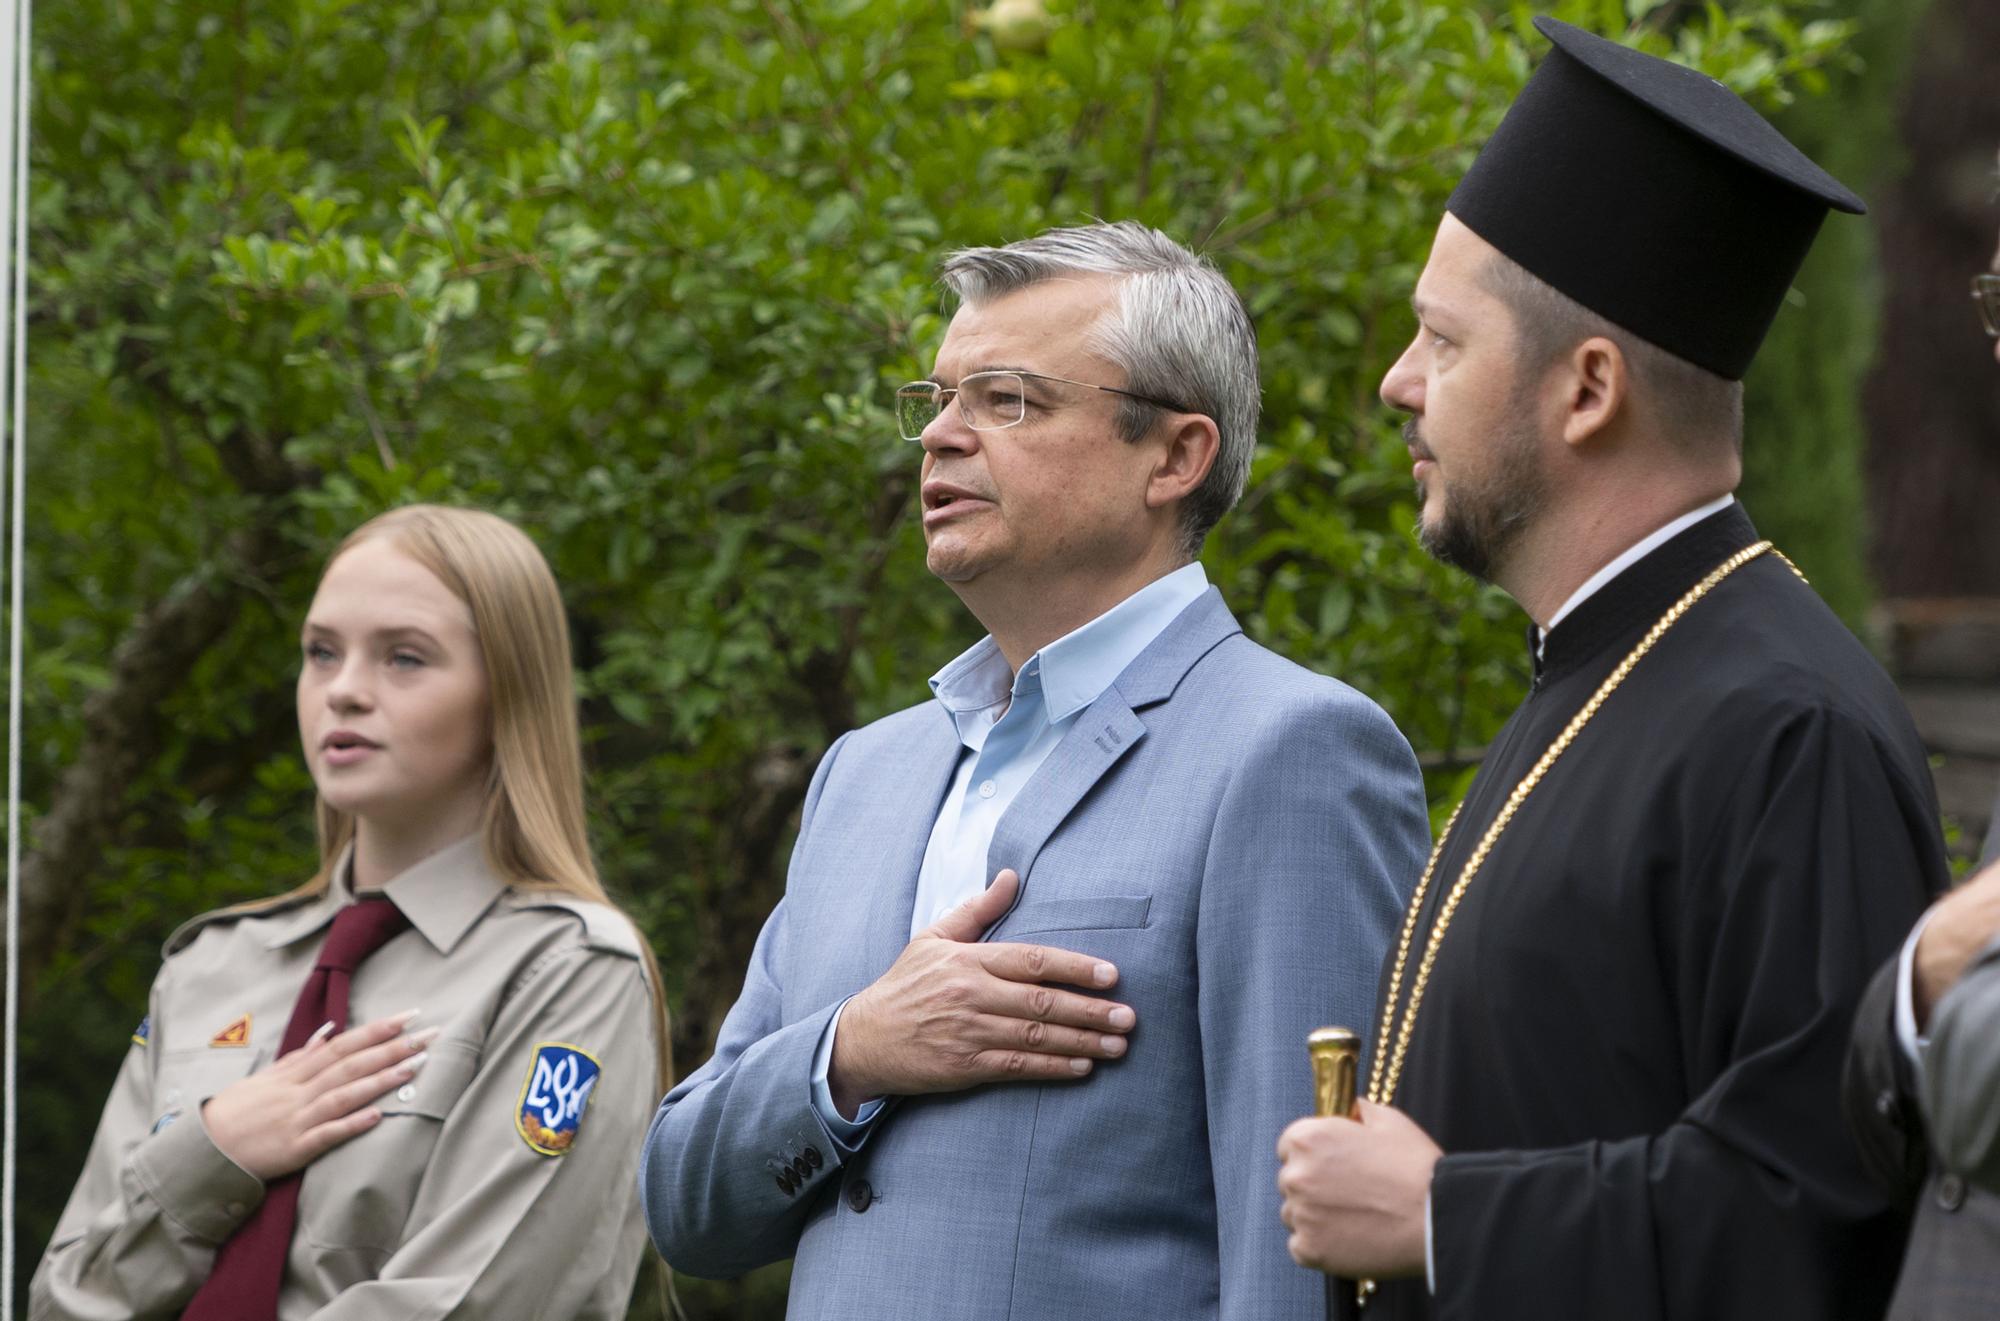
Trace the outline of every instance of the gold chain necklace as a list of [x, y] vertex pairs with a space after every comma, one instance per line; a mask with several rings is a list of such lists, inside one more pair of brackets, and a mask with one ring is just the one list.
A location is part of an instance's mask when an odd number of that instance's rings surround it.
[[[1734, 571], [1766, 552], [1774, 553], [1804, 582], [1806, 576], [1768, 541], [1761, 541], [1730, 556], [1668, 609], [1604, 681], [1512, 791], [1480, 841], [1436, 914], [1410, 993], [1409, 1003], [1397, 1030], [1395, 1010], [1423, 902], [1460, 810], [1456, 808], [1434, 847], [1406, 913], [1382, 1009], [1377, 1044], [1371, 1063], [1368, 1099], [1378, 1104], [1390, 1104], [1398, 1085], [1419, 1008], [1447, 929], [1468, 887], [1519, 808], [1619, 685], [1679, 619]], [[1393, 1054], [1389, 1046], [1394, 1032]]]

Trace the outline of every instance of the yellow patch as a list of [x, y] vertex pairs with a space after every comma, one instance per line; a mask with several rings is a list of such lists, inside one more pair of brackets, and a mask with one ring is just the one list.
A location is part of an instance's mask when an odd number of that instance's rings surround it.
[[226, 1026], [210, 1040], [209, 1046], [213, 1048], [228, 1048], [247, 1047], [250, 1040], [252, 1017], [246, 1013]]

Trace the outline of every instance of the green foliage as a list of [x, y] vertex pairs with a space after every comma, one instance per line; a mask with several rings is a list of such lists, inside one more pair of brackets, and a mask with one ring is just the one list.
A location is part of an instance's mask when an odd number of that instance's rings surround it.
[[[948, 315], [932, 276], [941, 252], [1100, 216], [1141, 218], [1210, 252], [1252, 305], [1264, 355], [1266, 423], [1247, 498], [1211, 541], [1206, 564], [1254, 637], [1380, 700], [1433, 765], [1440, 811], [1464, 786], [1463, 749], [1481, 746], [1519, 696], [1525, 660], [1515, 608], [1417, 552], [1406, 455], [1374, 386], [1414, 326], [1406, 305], [1444, 198], [1542, 50], [1526, 11], [1463, 3], [1177, 0], [1146, 6], [1051, 0], [1045, 19], [999, 21], [921, 0], [723, 0], [717, 3], [245, 0], [231, 8], [76, 0], [41, 11], [37, 42], [31, 760], [43, 803], [84, 737], [78, 714], [139, 611], [208, 578], [242, 602], [160, 710], [167, 750], [140, 772], [75, 936], [45, 973], [27, 1031], [41, 1146], [29, 1246], [51, 1226], [124, 1031], [140, 1011], [157, 941], [181, 915], [293, 884], [310, 865], [309, 787], [289, 740], [295, 627], [323, 555], [340, 534], [387, 505], [421, 499], [478, 503], [520, 520], [550, 555], [575, 616], [600, 860], [655, 938], [683, 1024], [684, 1066], [703, 1053], [781, 878], [787, 821], [815, 757], [841, 730], [925, 697], [924, 677], [979, 631], [924, 568], [911, 498], [917, 452], [894, 438], [887, 387], [926, 372]], [[1693, 62], [1771, 108], [1824, 85], [1850, 32], [1819, 0], [1699, 7], [1656, 0], [1561, 0], [1548, 11]], [[259, 523], [276, 526], [283, 554], [246, 564], [231, 539]], [[687, 1298], [727, 1313], [729, 1291], [683, 1283]]]

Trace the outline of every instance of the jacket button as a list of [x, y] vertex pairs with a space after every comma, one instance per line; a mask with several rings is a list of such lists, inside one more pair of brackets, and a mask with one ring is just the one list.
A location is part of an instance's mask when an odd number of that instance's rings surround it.
[[791, 1166], [791, 1170], [799, 1185], [803, 1185], [809, 1179], [810, 1171], [807, 1161], [802, 1156], [794, 1159]]
[[788, 1197], [794, 1194], [796, 1185], [788, 1169], [777, 1174], [776, 1181], [778, 1188]]
[[1879, 1093], [1875, 1101], [1875, 1107], [1879, 1115], [1885, 1118], [1890, 1118], [1894, 1113], [1896, 1107], [1895, 1102], [1895, 1095], [1893, 1091], [1886, 1089]]
[[823, 1158], [815, 1147], [810, 1146], [805, 1149], [804, 1158], [809, 1168], [815, 1170], [821, 1168], [823, 1164]]
[[1966, 1190], [1963, 1179], [1959, 1175], [1947, 1173], [1940, 1178], [1937, 1187], [1937, 1202], [1947, 1212], [1957, 1211], [1964, 1203]]
[[874, 1200], [874, 1193], [870, 1184], [864, 1179], [855, 1179], [847, 1185], [847, 1198], [850, 1208], [857, 1213], [865, 1213]]

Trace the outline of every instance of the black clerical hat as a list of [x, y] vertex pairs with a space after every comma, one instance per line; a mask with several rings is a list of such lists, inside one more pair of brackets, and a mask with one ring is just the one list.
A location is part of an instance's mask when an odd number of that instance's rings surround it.
[[1446, 204], [1449, 211], [1494, 247], [1572, 299], [1643, 339], [1729, 379], [1740, 379], [1755, 355], [1829, 207], [1864, 214], [1862, 201], [1805, 156], [1723, 84], [1694, 70], [1635, 51], [1545, 16], [1534, 25], [1555, 44]]

